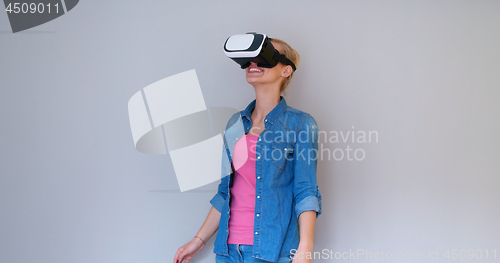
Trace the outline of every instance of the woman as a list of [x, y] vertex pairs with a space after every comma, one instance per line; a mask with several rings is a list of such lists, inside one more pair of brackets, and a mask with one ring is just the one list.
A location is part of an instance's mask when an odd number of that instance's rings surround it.
[[[217, 262], [295, 262], [312, 262], [313, 241], [316, 218], [321, 214], [321, 197], [316, 181], [317, 151], [317, 138], [318, 130], [316, 122], [311, 115], [287, 105], [285, 100], [280, 94], [288, 85], [294, 73], [292, 66], [279, 63], [271, 68], [258, 67], [253, 61], [245, 70], [246, 81], [254, 87], [256, 98], [244, 110], [235, 114], [228, 123], [228, 127], [237, 122], [242, 123], [244, 132], [234, 138], [234, 143], [225, 143], [224, 155], [229, 149], [233, 149], [232, 154], [228, 154], [234, 172], [222, 178], [218, 188], [218, 192], [211, 200], [212, 207], [205, 221], [193, 239], [178, 249], [174, 259], [174, 263], [188, 262], [205, 247], [207, 241], [218, 230], [214, 246]], [[272, 46], [297, 66], [300, 60], [299, 54], [284, 41], [277, 39], [271, 39]]]

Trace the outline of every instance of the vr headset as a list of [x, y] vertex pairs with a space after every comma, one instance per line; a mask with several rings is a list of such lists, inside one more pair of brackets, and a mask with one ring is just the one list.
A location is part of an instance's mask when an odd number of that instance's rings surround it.
[[240, 64], [242, 69], [244, 69], [250, 66], [250, 62], [256, 62], [258, 67], [271, 68], [275, 67], [280, 62], [286, 65], [290, 65], [295, 72], [296, 67], [292, 61], [287, 58], [284, 54], [280, 54], [278, 50], [275, 49], [271, 42], [272, 39], [263, 34], [259, 34], [254, 32], [251, 32], [246, 34], [234, 35], [227, 39], [224, 45], [224, 51], [226, 55], [237, 63]]

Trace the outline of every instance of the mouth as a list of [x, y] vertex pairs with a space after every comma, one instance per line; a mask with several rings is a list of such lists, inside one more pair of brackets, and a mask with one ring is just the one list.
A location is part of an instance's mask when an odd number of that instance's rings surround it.
[[263, 71], [263, 70], [257, 67], [251, 67], [250, 69], [249, 67], [248, 73], [262, 73]]

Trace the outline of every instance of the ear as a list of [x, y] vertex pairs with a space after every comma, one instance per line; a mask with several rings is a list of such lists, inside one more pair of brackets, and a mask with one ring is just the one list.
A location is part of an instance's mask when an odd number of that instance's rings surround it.
[[291, 66], [289, 65], [287, 65], [281, 75], [282, 77], [286, 78], [292, 74], [293, 70]]

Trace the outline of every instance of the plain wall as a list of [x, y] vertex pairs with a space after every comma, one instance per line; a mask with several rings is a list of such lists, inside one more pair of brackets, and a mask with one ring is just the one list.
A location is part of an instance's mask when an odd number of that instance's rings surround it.
[[[485, 259], [487, 250], [500, 252], [500, 168], [499, 107], [500, 91], [500, 1], [248, 1], [82, 1], [66, 15], [32, 29], [12, 34], [6, 12], [0, 13], [0, 262], [94, 262], [171, 262], [177, 249], [196, 234], [210, 208], [209, 200], [215, 193], [218, 182], [184, 193], [180, 193], [169, 155], [143, 155], [134, 148], [127, 111], [127, 102], [133, 94], [153, 82], [190, 69], [196, 69], [207, 107], [221, 106], [242, 109], [255, 98], [254, 90], [245, 80], [243, 71], [222, 53], [223, 44], [227, 36], [255, 31], [285, 40], [301, 54], [301, 61], [293, 81], [284, 95], [289, 105], [314, 115], [321, 132], [339, 132], [376, 131], [379, 139], [370, 143], [346, 142], [323, 142], [323, 149], [362, 149], [366, 155], [360, 161], [341, 158], [319, 160], [317, 177], [322, 196], [323, 214], [317, 219], [314, 250], [340, 252], [361, 249], [370, 252], [392, 252], [393, 259], [378, 260], [359, 257], [355, 262], [401, 262], [395, 258], [399, 252], [422, 252], [422, 262], [440, 262], [448, 249], [481, 249]], [[213, 245], [215, 235], [193, 262], [214, 262]], [[428, 250], [439, 251], [440, 261], [428, 259]]]

